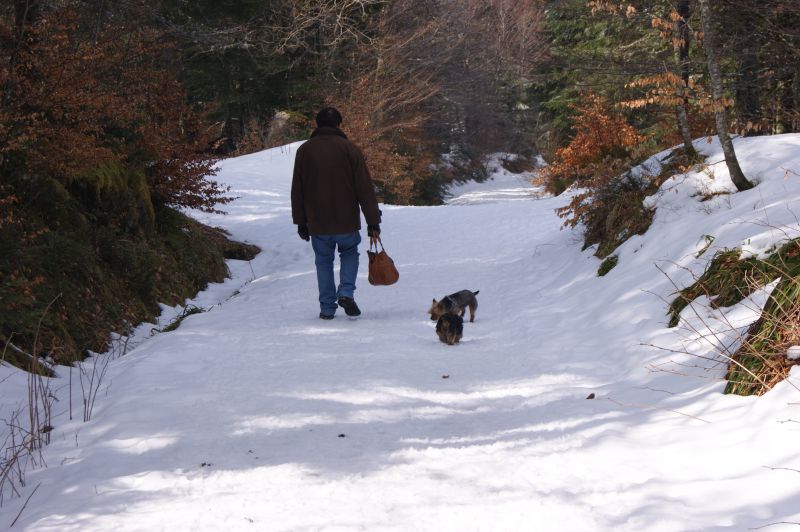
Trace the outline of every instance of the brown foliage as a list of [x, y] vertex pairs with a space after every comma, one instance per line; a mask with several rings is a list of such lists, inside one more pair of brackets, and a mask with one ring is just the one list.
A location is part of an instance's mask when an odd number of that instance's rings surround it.
[[354, 68], [350, 67], [340, 94], [330, 102], [343, 111], [345, 130], [367, 155], [374, 179], [388, 201], [407, 203], [431, 200], [442, 181], [458, 177], [458, 172], [436, 167], [443, 152], [459, 155], [458, 168], [469, 169], [481, 164], [485, 153], [509, 148], [512, 140], [523, 136], [514, 125], [508, 103], [514, 101], [513, 93], [545, 53], [540, 45], [543, 13], [541, 2], [454, 0], [442, 2], [399, 0], [386, 6], [368, 33], [370, 38], [361, 40]]
[[599, 186], [620, 173], [625, 161], [629, 159], [635, 147], [644, 141], [644, 137], [619, 114], [615, 113], [603, 99], [593, 94], [583, 94], [581, 102], [572, 107], [576, 114], [572, 128], [574, 136], [569, 144], [556, 152], [553, 163], [541, 171], [539, 176], [550, 189], [559, 192], [573, 183], [578, 182], [581, 186], [590, 187]]
[[[557, 209], [558, 216], [565, 218], [564, 226], [574, 227], [581, 222], [591, 227], [598, 226], [597, 213], [614, 213], [613, 219], [626, 217], [617, 204], [617, 199], [622, 196], [634, 198], [633, 203], [641, 204], [642, 194], [636, 192], [640, 185], [636, 182], [616, 184], [615, 179], [629, 167], [637, 147], [646, 139], [620, 115], [613, 113], [601, 98], [592, 94], [584, 94], [580, 104], [574, 107], [577, 114], [573, 126], [575, 135], [569, 145], [557, 151], [555, 161], [540, 172], [539, 177], [549, 189], [559, 191], [574, 183], [581, 187], [581, 191], [575, 195], [567, 206]], [[587, 244], [600, 238], [596, 235], [587, 240]], [[599, 229], [594, 232], [599, 235], [608, 231]]]
[[[646, 91], [643, 95], [626, 100], [620, 103], [621, 108], [637, 109], [649, 106], [658, 106], [671, 108], [682, 104], [685, 98], [689, 99], [701, 113], [713, 114], [715, 106], [710, 94], [699, 84], [692, 79], [686, 87], [682, 78], [676, 74], [669, 72], [641, 77], [626, 84], [626, 88], [633, 89], [642, 89]], [[733, 105], [733, 99], [727, 98], [721, 103], [728, 107]]]
[[188, 106], [185, 95], [174, 76], [160, 64], [166, 49], [157, 30], [132, 25], [121, 27], [106, 26], [89, 38], [77, 12], [70, 9], [61, 9], [50, 13], [18, 35], [10, 21], [0, 18], [0, 170], [5, 175], [47, 175], [66, 183], [83, 178], [92, 169], [114, 162], [146, 173], [149, 189], [155, 201], [167, 205], [213, 210], [214, 204], [228, 202], [220, 185], [207, 179], [213, 172], [214, 161], [200, 152], [205, 146], [197, 113]]
[[415, 199], [417, 182], [431, 173], [431, 166], [434, 162], [433, 146], [425, 129], [430, 119], [424, 108], [439, 91], [432, 78], [431, 65], [413, 61], [418, 46], [436, 30], [436, 25], [429, 24], [419, 27], [397, 27], [397, 19], [390, 16], [383, 19], [378, 27], [378, 35], [364, 55], [350, 84], [345, 87], [342, 95], [330, 103], [341, 109], [344, 119], [343, 128], [354, 142], [361, 147], [367, 159], [374, 181], [387, 202], [412, 203]]

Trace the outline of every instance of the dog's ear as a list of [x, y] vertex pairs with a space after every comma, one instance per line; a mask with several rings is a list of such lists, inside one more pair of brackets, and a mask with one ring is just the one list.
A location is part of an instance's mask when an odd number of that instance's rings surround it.
[[435, 305], [437, 304], [437, 300], [434, 298], [433, 297], [432, 304]]

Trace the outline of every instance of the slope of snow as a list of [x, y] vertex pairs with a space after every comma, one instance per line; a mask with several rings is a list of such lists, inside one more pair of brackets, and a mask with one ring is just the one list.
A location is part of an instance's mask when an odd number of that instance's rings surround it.
[[[619, 265], [603, 278], [596, 277], [599, 261], [581, 247], [580, 234], [562, 230], [553, 209], [565, 204], [565, 197], [541, 198], [514, 176], [498, 176], [484, 188], [455, 191], [450, 204], [440, 207], [384, 207], [383, 241], [402, 274], [399, 284], [386, 288], [368, 285], [364, 258], [356, 297], [365, 314], [360, 320], [319, 321], [312, 249], [294, 234], [288, 199], [295, 144], [223, 162], [220, 176], [240, 197], [225, 216], [197, 215], [204, 222], [227, 227], [235, 238], [257, 244], [265, 251], [250, 264], [231, 262], [233, 278], [199, 295], [195, 303], [211, 310], [187, 318], [177, 331], [156, 335], [110, 365], [90, 423], [68, 422], [66, 388], [60, 390], [52, 443], [46, 450], [47, 468], [29, 472], [23, 496], [2, 508], [0, 526], [8, 526], [36, 485], [40, 486], [14, 529], [43, 531], [260, 530], [738, 530], [800, 520], [800, 391], [785, 382], [760, 399], [721, 395], [723, 366], [707, 367], [684, 351], [707, 356], [717, 338], [685, 311], [683, 328], [666, 329], [666, 302], [676, 287], [690, 284], [718, 249], [742, 246], [756, 254], [799, 232], [800, 134], [737, 140], [743, 170], [761, 182], [754, 190], [700, 201], [698, 193], [731, 190], [718, 145], [697, 143], [709, 156], [710, 170], [673, 177], [650, 202], [658, 208], [651, 230], [618, 248]], [[480, 290], [476, 323], [466, 323], [461, 345], [450, 347], [439, 342], [426, 311], [432, 299], [462, 289]], [[706, 323], [727, 319], [742, 327], [756, 317], [763, 291], [741, 305], [708, 313]], [[707, 235], [715, 237], [711, 248], [699, 257]]]
[[[502, 163], [504, 159], [513, 159], [515, 155], [504, 153], [497, 153], [489, 157], [485, 163], [489, 174], [486, 180], [479, 182], [470, 181], [449, 186], [446, 191], [446, 203], [453, 205], [462, 205], [507, 200], [529, 200], [547, 195], [541, 187], [532, 187], [530, 181], [535, 175], [531, 172], [526, 172], [515, 174], [505, 169]], [[537, 166], [541, 167], [546, 164], [539, 155], [536, 161]]]

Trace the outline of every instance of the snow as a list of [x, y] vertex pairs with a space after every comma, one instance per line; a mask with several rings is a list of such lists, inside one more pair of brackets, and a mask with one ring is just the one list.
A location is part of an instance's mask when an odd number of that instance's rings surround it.
[[[546, 194], [542, 187], [531, 187], [530, 180], [536, 175], [532, 172], [513, 173], [505, 169], [502, 164], [502, 160], [514, 160], [517, 156], [507, 153], [496, 153], [487, 158], [486, 165], [489, 175], [485, 181], [480, 182], [470, 181], [453, 185], [447, 188], [445, 194], [447, 198], [446, 203], [453, 205], [464, 205], [476, 203], [484, 203], [496, 201], [528, 200], [545, 196]], [[542, 167], [546, 164], [540, 155], [536, 157], [536, 167]]]
[[[110, 363], [90, 422], [67, 420], [68, 392], [61, 370], [52, 439], [44, 454], [49, 467], [30, 470], [22, 494], [0, 509], [0, 527], [9, 525], [33, 493], [14, 529], [43, 531], [258, 530], [664, 530], [737, 530], [800, 520], [800, 422], [798, 373], [761, 398], [722, 395], [724, 366], [705, 361], [715, 347], [731, 347], [739, 331], [756, 318], [770, 286], [730, 309], [709, 309], [702, 297], [683, 312], [681, 327], [667, 329], [666, 306], [676, 288], [691, 285], [717, 250], [741, 247], [749, 254], [763, 254], [799, 232], [800, 134], [736, 140], [743, 171], [760, 182], [750, 191], [701, 199], [702, 193], [732, 190], [717, 144], [699, 140], [696, 146], [710, 156], [708, 169], [673, 177], [648, 202], [657, 208], [652, 228], [618, 248], [619, 264], [604, 277], [595, 275], [600, 261], [582, 248], [580, 234], [564, 230], [554, 212], [568, 197], [546, 197], [522, 179], [495, 167], [493, 180], [452, 189], [449, 204], [439, 207], [384, 206], [383, 240], [401, 273], [400, 283], [386, 288], [368, 285], [364, 259], [356, 297], [365, 315], [359, 320], [319, 321], [313, 253], [291, 224], [288, 194], [296, 144], [222, 162], [220, 177], [240, 197], [225, 216], [196, 214], [202, 221], [227, 228], [235, 238], [257, 244], [265, 251], [250, 263], [231, 261], [232, 278], [187, 302], [210, 310], [186, 318], [177, 330], [148, 337], [151, 326], [142, 326], [132, 350]], [[461, 345], [440, 344], [426, 310], [431, 300], [464, 288], [480, 291], [475, 323], [466, 323]], [[0, 366], [0, 404], [6, 410], [24, 396], [24, 376]], [[80, 394], [73, 389], [72, 404], [79, 409]], [[768, 530], [797, 528], [776, 524]]]

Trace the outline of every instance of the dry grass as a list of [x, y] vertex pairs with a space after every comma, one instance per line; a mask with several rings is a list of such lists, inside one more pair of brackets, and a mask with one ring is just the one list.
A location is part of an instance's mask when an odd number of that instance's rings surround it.
[[[789, 359], [786, 355], [789, 347], [800, 345], [800, 273], [795, 263], [793, 270], [794, 275], [785, 269], [786, 265], [776, 266], [776, 272], [781, 274], [782, 279], [774, 289], [760, 319], [752, 325], [740, 347], [734, 356], [726, 376], [728, 383], [725, 392], [741, 395], [762, 395], [787, 378], [793, 366], [800, 364], [800, 360]], [[795, 242], [794, 249], [798, 250], [800, 244]], [[757, 375], [759, 379], [753, 379], [751, 375]]]
[[[793, 366], [800, 364], [800, 360], [789, 359], [786, 354], [789, 347], [800, 345], [800, 238], [786, 244], [766, 259], [751, 258], [739, 261], [740, 250], [729, 250], [718, 253], [702, 276], [691, 286], [678, 292], [678, 296], [670, 305], [670, 327], [680, 324], [680, 312], [699, 296], [708, 296], [712, 308], [733, 306], [774, 280], [779, 280], [769, 297], [760, 317], [740, 338], [735, 352], [715, 344], [717, 358], [703, 360], [713, 366], [721, 361], [727, 365], [725, 393], [744, 395], [762, 395], [787, 378]], [[710, 335], [716, 337], [738, 330], [733, 324], [723, 321], [730, 329]], [[695, 317], [710, 330], [716, 329], [695, 311]], [[692, 329], [692, 333], [701, 334], [698, 330]]]
[[[50, 380], [45, 374], [44, 368], [47, 364], [40, 359], [39, 336], [45, 315], [59, 297], [48, 304], [38, 323], [29, 360], [27, 379], [27, 405], [11, 413], [9, 419], [4, 420], [6, 425], [5, 438], [0, 449], [0, 507], [7, 497], [14, 498], [20, 496], [20, 490], [26, 486], [26, 470], [31, 466], [35, 467], [44, 465], [42, 450], [50, 441], [52, 404], [55, 398], [50, 386]], [[4, 354], [11, 344], [9, 339], [4, 347]]]

